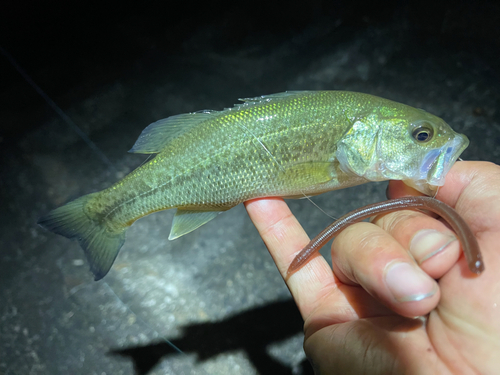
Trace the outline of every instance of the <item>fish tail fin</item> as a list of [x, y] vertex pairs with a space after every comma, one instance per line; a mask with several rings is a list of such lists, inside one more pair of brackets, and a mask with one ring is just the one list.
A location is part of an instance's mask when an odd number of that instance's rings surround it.
[[98, 193], [93, 193], [81, 197], [71, 202], [50, 212], [46, 215], [40, 218], [37, 223], [44, 228], [53, 232], [64, 236], [70, 239], [77, 239], [85, 253], [96, 281], [102, 279], [108, 272], [125, 240], [125, 233], [126, 228], [119, 232], [112, 232], [107, 229], [97, 217], [93, 217], [91, 210], [84, 210], [85, 207], [89, 200]]

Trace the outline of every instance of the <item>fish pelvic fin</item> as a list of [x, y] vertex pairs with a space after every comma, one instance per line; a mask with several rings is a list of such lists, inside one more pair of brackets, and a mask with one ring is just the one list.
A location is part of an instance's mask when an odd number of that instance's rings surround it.
[[191, 210], [177, 209], [172, 225], [171, 231], [169, 236], [169, 240], [172, 240], [182, 236], [194, 230], [210, 221], [216, 217], [220, 212], [218, 211], [197, 211]]
[[95, 218], [92, 218], [92, 212], [86, 212], [84, 209], [88, 201], [97, 193], [87, 195], [83, 196], [69, 203], [50, 212], [46, 215], [40, 218], [37, 223], [44, 228], [57, 234], [62, 235], [70, 239], [77, 239], [84, 251], [87, 259], [90, 265], [90, 269], [94, 275], [96, 281], [102, 279], [108, 272], [117, 256], [119, 251], [125, 240], [125, 232], [126, 228], [119, 232], [111, 232]]

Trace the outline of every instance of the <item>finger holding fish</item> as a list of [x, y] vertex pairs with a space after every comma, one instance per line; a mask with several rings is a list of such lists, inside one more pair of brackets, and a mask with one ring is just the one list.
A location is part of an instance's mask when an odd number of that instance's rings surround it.
[[453, 233], [441, 222], [424, 214], [411, 211], [399, 211], [377, 219], [372, 223], [363, 222], [354, 224], [342, 231], [335, 239], [332, 246], [332, 264], [335, 275], [345, 284], [358, 285], [398, 314], [410, 317], [424, 315], [436, 307], [440, 297], [438, 285], [435, 280], [445, 274], [456, 262], [460, 253], [460, 245]]
[[[415, 216], [424, 224], [419, 229], [419, 220], [403, 220], [407, 227], [416, 227], [417, 230], [405, 231], [397, 226], [398, 220], [386, 220], [386, 231], [372, 223], [352, 223], [377, 214], [391, 212], [406, 208], [419, 209], [424, 208], [441, 215], [453, 229], [459, 238], [465, 253], [470, 271], [479, 275], [484, 269], [484, 264], [477, 240], [466, 222], [450, 207], [432, 198], [426, 197], [404, 197], [397, 199], [365, 206], [345, 215], [333, 223], [312, 240], [293, 260], [288, 270], [288, 277], [301, 268], [330, 239], [335, 236], [339, 237], [333, 246], [333, 269], [339, 280], [345, 284], [362, 286], [372, 295], [401, 315], [406, 316], [423, 315], [419, 308], [427, 312], [435, 306], [439, 298], [432, 300], [437, 291], [437, 284], [416, 264], [415, 259], [421, 263], [440, 253], [450, 245], [451, 250], [447, 257], [436, 256], [430, 267], [433, 277], [440, 278], [456, 263], [459, 247], [453, 234], [446, 233], [447, 229], [443, 224], [423, 214]], [[403, 239], [399, 244], [390, 234], [391, 229]], [[429, 229], [435, 224], [426, 224], [426, 220], [434, 220], [439, 228]], [[419, 303], [415, 310], [412, 303], [426, 299], [426, 303]], [[400, 217], [412, 218], [411, 213], [401, 213]], [[349, 233], [355, 233], [357, 237], [349, 238]], [[340, 243], [337, 251], [334, 245]], [[410, 251], [416, 254], [414, 258]]]
[[[329, 319], [333, 315], [336, 322], [352, 321], [360, 318], [393, 313], [359, 286], [346, 285], [340, 281], [332, 271], [331, 267], [320, 253], [316, 253], [307, 264], [291, 275], [288, 275], [288, 268], [297, 253], [309, 242], [309, 238], [300, 224], [293, 215], [287, 205], [282, 199], [274, 198], [259, 198], [244, 203], [250, 217], [267, 247], [288, 287], [307, 326], [308, 318], [321, 314]], [[354, 301], [362, 301], [359, 305]]]
[[[287, 275], [287, 269], [294, 256], [308, 241], [308, 237], [281, 199], [257, 199], [246, 203], [247, 210], [275, 261], [291, 292], [308, 327], [308, 317], [318, 315], [319, 311], [324, 311], [324, 315], [338, 323], [377, 316], [398, 314], [411, 317], [426, 314], [434, 308], [439, 301], [440, 293], [436, 283], [433, 279], [438, 273], [429, 275], [415, 263], [414, 257], [401, 243], [403, 238], [411, 238], [416, 232], [428, 230], [441, 230], [448, 235], [450, 231], [443, 223], [424, 214], [412, 211], [401, 211], [400, 214], [407, 217], [391, 228], [395, 235], [372, 223], [356, 223], [344, 230], [335, 240], [332, 248], [333, 270], [323, 257], [318, 253], [303, 267], [291, 275]], [[458, 247], [455, 241], [442, 252], [452, 254], [446, 258], [432, 257], [426, 261], [424, 269], [438, 269], [442, 273], [446, 271], [457, 257]], [[315, 321], [313, 331], [317, 329]]]
[[[351, 224], [336, 237], [333, 244], [333, 273], [319, 253], [313, 252], [310, 261], [292, 273], [283, 274], [287, 263], [308, 239], [283, 202], [276, 204], [265, 199], [257, 199], [246, 205], [247, 209], [268, 247], [292, 293], [304, 318], [305, 341], [304, 346], [307, 355], [319, 368], [332, 369], [350, 353], [361, 356], [368, 354], [373, 358], [388, 356], [390, 365], [403, 358], [427, 371], [431, 366], [442, 367], [438, 372], [470, 370], [475, 373], [496, 373], [498, 368], [497, 355], [500, 345], [498, 340], [500, 329], [498, 317], [499, 283], [497, 270], [500, 265], [498, 248], [500, 228], [499, 190], [500, 182], [500, 167], [485, 163], [460, 163], [452, 169], [445, 185], [440, 190], [437, 197], [455, 207], [470, 226], [484, 256], [485, 269], [472, 269], [459, 252], [458, 241], [436, 241], [436, 231], [446, 236], [453, 235], [450, 229], [439, 219], [422, 212], [404, 210], [378, 216], [370, 223]], [[398, 182], [390, 182], [390, 198], [406, 196], [410, 191]], [[415, 251], [415, 244], [423, 240], [424, 251]], [[403, 319], [425, 314], [425, 325], [422, 319]], [[286, 228], [289, 224], [295, 228], [290, 232]], [[424, 240], [426, 234], [432, 236]]]

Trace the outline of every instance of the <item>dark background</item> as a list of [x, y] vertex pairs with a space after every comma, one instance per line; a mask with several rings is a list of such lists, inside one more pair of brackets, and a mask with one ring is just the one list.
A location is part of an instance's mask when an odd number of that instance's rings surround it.
[[[311, 374], [301, 348], [301, 320], [275, 267], [241, 205], [189, 235], [171, 243], [167, 240], [172, 212], [153, 214], [134, 225], [111, 273], [101, 282], [93, 282], [78, 245], [36, 227], [37, 217], [75, 197], [105, 188], [139, 165], [145, 157], [126, 153], [146, 124], [167, 116], [204, 109], [220, 109], [234, 105], [237, 99], [290, 90], [338, 89], [366, 92], [423, 108], [445, 119], [454, 129], [469, 136], [471, 143], [462, 158], [500, 162], [500, 27], [500, 4], [496, 1], [326, 1], [317, 0], [305, 2], [261, 1], [224, 3], [210, 2], [117, 2], [7, 1], [0, 5], [0, 167], [0, 373], [13, 374], [199, 374]], [[325, 194], [314, 201], [334, 217], [367, 203], [384, 199], [385, 184], [377, 183]], [[289, 201], [293, 211], [312, 236], [331, 220], [306, 201]], [[62, 117], [19, 72], [19, 68], [65, 113]], [[72, 124], [76, 124], [105, 156], [101, 156], [76, 133]], [[165, 341], [172, 340], [182, 355]]]

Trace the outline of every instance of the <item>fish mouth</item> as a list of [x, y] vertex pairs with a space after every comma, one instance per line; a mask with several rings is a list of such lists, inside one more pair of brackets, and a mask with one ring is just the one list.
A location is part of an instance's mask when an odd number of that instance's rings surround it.
[[419, 169], [417, 178], [404, 180], [405, 184], [429, 196], [435, 196], [438, 186], [443, 186], [445, 182], [445, 177], [453, 165], [460, 155], [466, 148], [469, 144], [468, 138], [461, 134], [455, 134], [455, 136], [441, 148], [433, 149], [428, 152], [421, 164]]
[[457, 134], [454, 138], [448, 142], [441, 148], [431, 150], [424, 159], [420, 167], [420, 174], [421, 178], [426, 180], [427, 184], [436, 186], [440, 186], [444, 185], [446, 175], [460, 155], [466, 148], [469, 144], [469, 141], [467, 137], [461, 134]]

